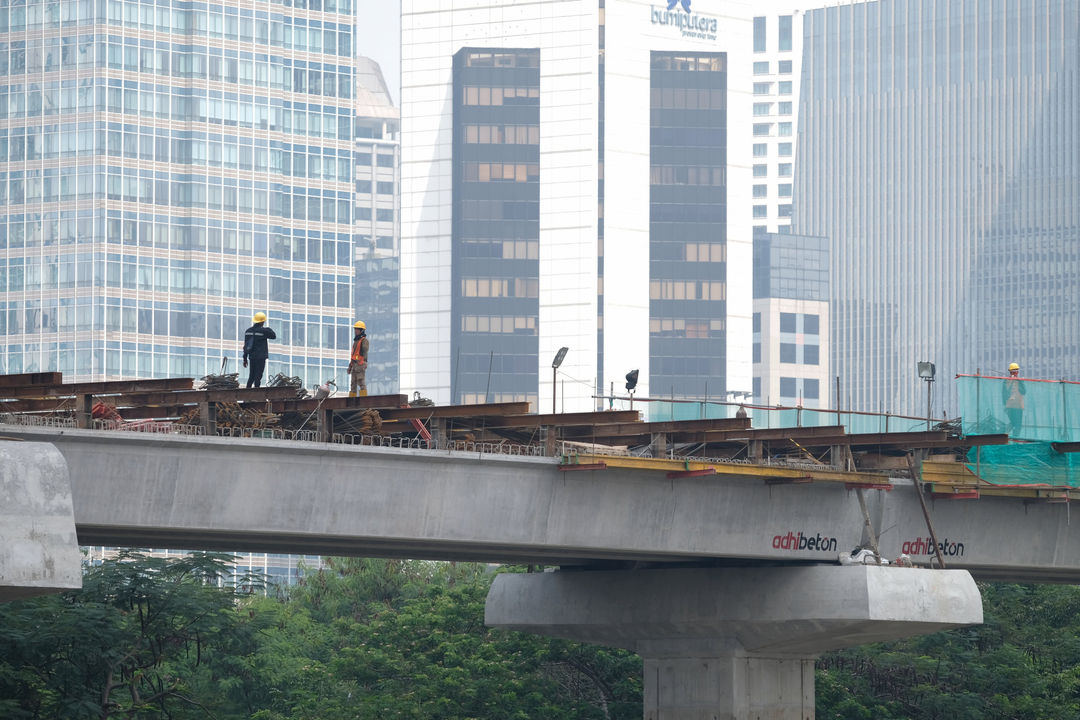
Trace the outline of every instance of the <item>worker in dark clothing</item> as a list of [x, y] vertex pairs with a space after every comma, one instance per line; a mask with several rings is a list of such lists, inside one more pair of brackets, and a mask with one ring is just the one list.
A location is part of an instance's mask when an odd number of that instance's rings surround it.
[[265, 366], [268, 355], [268, 340], [276, 339], [276, 333], [270, 328], [265, 326], [267, 315], [260, 311], [255, 314], [253, 319], [254, 325], [246, 330], [244, 339], [243, 358], [243, 367], [250, 367], [246, 388], [260, 387]]

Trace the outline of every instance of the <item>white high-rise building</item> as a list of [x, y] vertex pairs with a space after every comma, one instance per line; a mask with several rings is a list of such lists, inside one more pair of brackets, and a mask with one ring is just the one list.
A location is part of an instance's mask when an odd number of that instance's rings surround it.
[[402, 8], [401, 391], [419, 390], [441, 403], [531, 399], [546, 411], [553, 394], [551, 363], [560, 346], [570, 348], [558, 372], [559, 410], [588, 410], [599, 404], [592, 398], [637, 368], [637, 395], [693, 397], [751, 387], [751, 144], [728, 139], [751, 137], [753, 11], [750, 4], [702, 0], [670, 3], [633, 0], [493, 0], [481, 6], [466, 0], [404, 0]]

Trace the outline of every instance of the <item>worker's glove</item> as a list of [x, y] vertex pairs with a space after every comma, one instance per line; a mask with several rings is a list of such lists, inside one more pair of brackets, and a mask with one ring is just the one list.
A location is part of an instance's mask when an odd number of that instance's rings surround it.
[[347, 372], [350, 373], [354, 370], [353, 369], [354, 366], [352, 362], [350, 362], [347, 369]]
[[244, 359], [243, 362], [243, 367], [246, 368], [248, 367], [248, 363], [247, 359]]

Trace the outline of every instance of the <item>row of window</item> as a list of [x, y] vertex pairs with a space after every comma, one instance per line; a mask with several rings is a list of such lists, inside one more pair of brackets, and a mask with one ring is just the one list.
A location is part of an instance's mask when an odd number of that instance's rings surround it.
[[487, 240], [461, 239], [458, 246], [462, 257], [473, 258], [514, 259], [526, 259], [533, 260], [538, 259], [539, 242], [534, 240]]
[[524, 52], [520, 53], [496, 51], [471, 51], [465, 55], [465, 63], [466, 67], [535, 68], [539, 67], [539, 52]]
[[[767, 164], [754, 164], [752, 167], [752, 174], [754, 178], [768, 177], [768, 168]], [[792, 163], [779, 163], [777, 166], [777, 177], [792, 177]], [[791, 153], [791, 147], [782, 148], [784, 152]]]
[[[793, 215], [793, 208], [792, 204], [781, 204], [777, 206], [777, 216], [780, 218], [791, 218]], [[754, 205], [752, 208], [752, 218], [768, 218], [768, 206], [762, 205]]]
[[726, 262], [726, 245], [718, 243], [685, 243], [685, 260], [689, 262]]
[[651, 109], [676, 109], [723, 110], [726, 106], [726, 91], [722, 89], [654, 87], [650, 90]]
[[725, 185], [725, 168], [721, 167], [670, 165], [651, 165], [650, 170], [650, 185], [699, 185], [721, 187]]
[[[773, 92], [773, 82], [753, 82], [753, 95], [771, 95]], [[777, 83], [777, 94], [782, 95], [789, 95], [793, 94], [793, 81], [781, 81]]]
[[395, 191], [394, 181], [378, 181], [373, 183], [371, 180], [357, 180], [355, 186], [357, 194], [372, 194], [373, 186], [376, 194], [383, 195], [393, 195]]
[[467, 182], [536, 182], [539, 178], [539, 165], [535, 163], [499, 163], [465, 162], [461, 164], [463, 169], [463, 180]]
[[[774, 123], [754, 123], [752, 129], [753, 135], [757, 137], [764, 136], [771, 136], [773, 132]], [[779, 136], [791, 136], [793, 133], [793, 122], [781, 122], [776, 124], [777, 130]]]
[[539, 280], [535, 278], [461, 278], [461, 292], [463, 297], [483, 297], [488, 298], [501, 297], [538, 298]]
[[[174, 32], [192, 35], [207, 35], [249, 41], [260, 36], [259, 22], [252, 23], [254, 11], [201, 2], [190, 3], [189, 8], [170, 10], [164, 2], [157, 8], [153, 2], [122, 2], [118, 0], [72, 0], [43, 2], [39, 0], [0, 5], [0, 32], [13, 32], [99, 23], [163, 32]], [[353, 11], [353, 0], [271, 0], [275, 5], [350, 15]]]
[[[771, 63], [768, 61], [755, 61], [753, 64], [753, 75], [768, 75], [771, 71]], [[791, 74], [793, 71], [793, 64], [791, 60], [780, 60], [778, 63], [777, 74]]]
[[722, 282], [658, 280], [650, 282], [650, 300], [696, 300], [717, 301], [726, 300], [726, 284]]
[[[752, 150], [754, 158], [764, 157], [768, 157], [768, 143], [754, 143]], [[793, 143], [777, 143], [777, 153], [779, 157], [790, 157], [793, 152]]]
[[0, 116], [12, 119], [48, 116], [71, 112], [109, 112], [189, 122], [196, 121], [219, 125], [277, 131], [285, 133], [344, 140], [353, 140], [353, 117], [347, 117], [334, 106], [316, 106], [310, 111], [299, 106], [295, 109], [267, 104], [267, 97], [243, 98], [217, 93], [218, 97], [193, 97], [190, 92], [169, 94], [167, 90], [154, 91], [147, 89], [94, 86], [86, 79], [78, 88], [60, 87], [59, 83], [29, 84], [25, 93], [22, 85], [0, 86]]
[[718, 319], [654, 318], [650, 318], [650, 334], [665, 337], [676, 337], [699, 338], [714, 337], [722, 334], [724, 329], [724, 320]]
[[465, 142], [469, 144], [502, 144], [539, 145], [539, 126], [531, 125], [470, 125], [464, 127]]
[[[753, 103], [753, 115], [758, 117], [771, 115], [774, 103], [769, 102], [759, 103]], [[789, 116], [793, 114], [793, 103], [789, 101], [776, 103], [778, 109], [777, 114], [783, 116]]]
[[377, 222], [394, 222], [395, 210], [391, 208], [376, 208], [373, 216], [372, 208], [368, 207], [357, 207], [355, 211], [356, 221], [370, 221], [374, 218]]
[[461, 331], [466, 332], [517, 334], [536, 335], [537, 318], [533, 316], [485, 316], [463, 315], [461, 319]]
[[483, 87], [469, 86], [462, 88], [463, 104], [470, 106], [533, 105], [539, 104], [539, 87]]
[[[768, 186], [764, 184], [754, 184], [752, 190], [752, 197], [756, 199], [768, 197]], [[777, 196], [783, 198], [788, 198], [792, 197], [792, 183], [780, 183], [777, 187]]]
[[788, 377], [780, 377], [780, 392], [781, 398], [788, 399], [795, 399], [799, 398], [799, 385], [801, 381], [801, 394], [802, 398], [810, 400], [817, 400], [820, 396], [820, 384], [818, 379], [810, 378], [804, 378], [800, 379]]
[[[779, 317], [779, 331], [786, 333], [801, 333], [812, 336], [820, 335], [820, 315], [811, 313], [798, 313], [780, 312]], [[752, 332], [761, 333], [761, 312], [754, 312], [752, 318]]]

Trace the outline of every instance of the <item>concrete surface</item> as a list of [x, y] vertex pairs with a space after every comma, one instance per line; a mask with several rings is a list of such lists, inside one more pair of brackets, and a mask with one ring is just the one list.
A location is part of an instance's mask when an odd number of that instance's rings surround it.
[[751, 718], [802, 720], [814, 717], [813, 659], [823, 651], [982, 623], [981, 595], [969, 573], [961, 570], [930, 570], [863, 566], [585, 571], [499, 575], [487, 598], [485, 622], [491, 626], [634, 650], [644, 658], [645, 720], [743, 720]]
[[0, 602], [81, 587], [81, 555], [78, 549], [67, 465], [59, 451], [52, 444], [0, 440]]
[[[668, 479], [663, 472], [620, 470], [559, 472], [554, 459], [358, 447], [272, 440], [142, 435], [136, 433], [20, 427], [0, 425], [0, 434], [53, 442], [69, 463], [76, 526], [81, 544], [93, 544], [540, 563], [566, 566], [600, 560], [649, 562], [722, 561], [784, 563], [832, 563], [862, 540], [863, 522], [856, 494], [835, 483], [767, 485], [761, 480], [714, 476]], [[989, 496], [978, 500], [930, 501], [930, 513], [949, 568], [966, 568], [980, 579], [1080, 582], [1080, 533], [1072, 531], [1068, 505]], [[899, 479], [891, 492], [866, 491], [866, 500], [885, 556], [894, 558], [906, 549], [917, 563], [929, 563], [932, 551], [914, 487]]]

